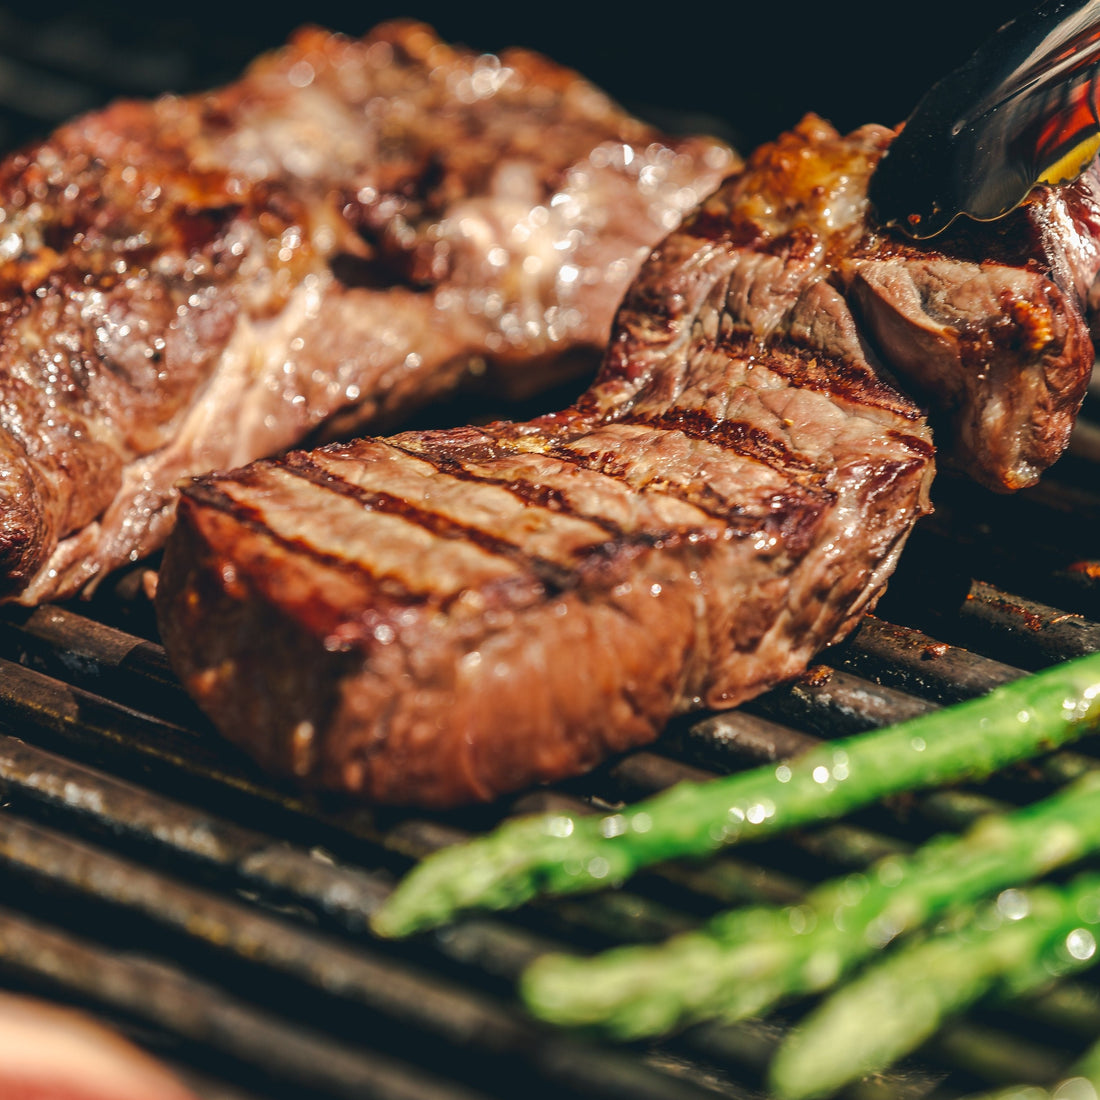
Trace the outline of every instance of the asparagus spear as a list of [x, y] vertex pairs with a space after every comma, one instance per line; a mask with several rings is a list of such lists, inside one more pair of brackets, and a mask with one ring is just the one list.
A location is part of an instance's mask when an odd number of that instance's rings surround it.
[[887, 856], [862, 874], [849, 875], [816, 888], [799, 906], [738, 909], [718, 916], [702, 929], [677, 936], [663, 944], [621, 947], [592, 958], [546, 954], [524, 972], [520, 989], [534, 1014], [563, 1025], [595, 1025], [621, 1038], [636, 1038], [709, 1017], [736, 1019], [760, 1013], [784, 996], [823, 990], [864, 959], [900, 935], [928, 924], [951, 906], [977, 900], [1007, 886], [1020, 884], [1100, 849], [1100, 774], [1094, 771], [1051, 798], [1010, 814], [991, 814], [979, 820], [965, 835], [936, 838], [909, 857]]
[[966, 1100], [1095, 1100], [1100, 1093], [1100, 1077], [1086, 1077], [1082, 1075], [1074, 1075], [1063, 1080], [1051, 1088], [1030, 1084], [1018, 1084], [997, 1088], [992, 1091], [967, 1097]]
[[824, 1002], [783, 1042], [770, 1068], [770, 1083], [777, 1095], [792, 1100], [826, 1096], [851, 1080], [884, 1068], [922, 1043], [949, 1017], [989, 994], [1008, 998], [1036, 989], [1057, 976], [1092, 965], [1097, 959], [1096, 936], [1100, 920], [1100, 874], [1088, 873], [1062, 887], [1038, 886], [1026, 891], [1008, 890], [989, 906], [960, 908], [945, 928], [920, 941], [899, 947]]
[[1063, 1079], [1049, 1089], [1035, 1084], [1019, 1084], [1003, 1087], [978, 1095], [971, 1095], [966, 1100], [1095, 1100], [1100, 1094], [1100, 1041], [1089, 1048], [1073, 1065]]
[[1075, 739], [1100, 718], [1100, 654], [1092, 654], [999, 687], [987, 695], [877, 731], [830, 742], [777, 767], [770, 765], [700, 784], [682, 783], [623, 812], [590, 817], [550, 814], [518, 819], [479, 839], [432, 854], [407, 876], [371, 920], [376, 933], [395, 937], [447, 921], [460, 910], [477, 906], [500, 909], [516, 906], [538, 893], [581, 892], [620, 883], [640, 867], [674, 857], [702, 856], [722, 846], [816, 820], [833, 818], [891, 793], [987, 775], [1008, 764]]

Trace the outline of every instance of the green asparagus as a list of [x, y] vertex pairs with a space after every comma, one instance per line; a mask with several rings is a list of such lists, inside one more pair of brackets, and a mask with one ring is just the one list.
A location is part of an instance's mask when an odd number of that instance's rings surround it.
[[1100, 1095], [1100, 1078], [1075, 1075], [1063, 1079], [1049, 1089], [1042, 1086], [1031, 1084], [1018, 1084], [1000, 1088], [978, 1095], [968, 1097], [967, 1100], [1097, 1100]]
[[465, 908], [512, 908], [539, 893], [581, 892], [620, 883], [642, 866], [677, 857], [705, 855], [717, 848], [816, 820], [834, 818], [889, 794], [987, 775], [1008, 764], [1076, 739], [1100, 718], [1100, 654], [1092, 654], [999, 687], [987, 695], [886, 728], [828, 743], [779, 766], [770, 765], [704, 783], [682, 783], [625, 811], [590, 817], [554, 813], [518, 819], [476, 840], [435, 853], [412, 870], [373, 917], [372, 926], [380, 935], [399, 936], [445, 922]]
[[[1092, 1085], [1094, 1090], [1094, 1095], [1100, 1095], [1100, 1043], [1096, 1043], [1086, 1051], [1071, 1069], [1070, 1073], [1073, 1079], [1086, 1082]], [[1068, 1096], [1064, 1100], [1071, 1100]]]
[[1070, 1069], [1064, 1078], [1049, 1088], [1033, 1084], [1020, 1084], [999, 1088], [993, 1091], [971, 1096], [966, 1100], [1098, 1100], [1100, 1096], [1100, 1043], [1096, 1043], [1084, 1053]]
[[1100, 874], [1088, 873], [1064, 887], [1037, 886], [1029, 890], [1007, 890], [987, 906], [962, 908], [937, 932], [892, 951], [821, 1004], [782, 1044], [770, 1068], [770, 1083], [777, 1096], [792, 1100], [826, 1096], [852, 1080], [887, 1067], [931, 1036], [946, 1019], [987, 995], [1009, 998], [1039, 988], [1055, 977], [1090, 966], [1097, 960], [1096, 937], [1100, 920]]
[[909, 857], [888, 856], [862, 872], [817, 887], [798, 906], [745, 908], [723, 913], [700, 930], [682, 934], [663, 944], [621, 947], [590, 959], [550, 954], [536, 961], [522, 976], [521, 990], [533, 1013], [559, 1024], [597, 1027], [621, 1038], [638, 1038], [709, 1017], [737, 1019], [760, 1013], [785, 996], [824, 990], [866, 957], [893, 940], [938, 918], [946, 909], [1025, 882], [1100, 849], [1100, 774], [1094, 771], [1051, 798], [1010, 814], [991, 814], [979, 820], [965, 835], [934, 839]]

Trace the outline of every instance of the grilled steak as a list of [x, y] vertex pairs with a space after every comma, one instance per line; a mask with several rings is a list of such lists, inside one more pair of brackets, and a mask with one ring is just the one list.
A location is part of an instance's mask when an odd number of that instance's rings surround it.
[[79, 120], [0, 165], [0, 597], [29, 603], [73, 593], [108, 570], [158, 547], [171, 523], [176, 479], [277, 452], [328, 423], [332, 432], [381, 425], [453, 387], [468, 369], [498, 368], [515, 392], [536, 388], [603, 350], [615, 307], [644, 254], [733, 166], [730, 151], [712, 139], [669, 140], [621, 111], [579, 76], [527, 51], [481, 56], [443, 44], [423, 24], [386, 24], [359, 41], [308, 29], [252, 67], [238, 83], [212, 94], [118, 104]]
[[226, 734], [275, 771], [379, 801], [446, 806], [577, 773], [610, 754], [653, 739], [672, 715], [697, 706], [729, 707], [802, 670], [816, 650], [848, 630], [880, 592], [915, 518], [926, 509], [933, 451], [922, 412], [886, 381], [836, 278], [838, 265], [864, 237], [864, 186], [891, 132], [873, 126], [846, 138], [814, 119], [760, 152], [655, 251], [626, 295], [600, 376], [574, 407], [536, 420], [361, 440], [196, 480], [183, 490], [177, 526], [166, 550], [157, 596], [163, 639], [183, 682]]

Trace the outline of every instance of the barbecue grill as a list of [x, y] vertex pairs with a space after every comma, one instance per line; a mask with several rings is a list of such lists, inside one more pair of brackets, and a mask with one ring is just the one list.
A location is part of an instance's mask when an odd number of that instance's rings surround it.
[[[697, 715], [674, 725], [658, 745], [611, 762], [587, 777], [492, 806], [439, 815], [373, 810], [301, 796], [266, 779], [222, 740], [191, 705], [168, 668], [142, 587], [144, 566], [104, 584], [90, 601], [0, 613], [0, 986], [82, 1006], [127, 1033], [174, 1067], [204, 1100], [376, 1097], [393, 1100], [583, 1097], [620, 1100], [762, 1097], [762, 1070], [780, 1038], [806, 1005], [738, 1026], [701, 1025], [662, 1042], [614, 1046], [537, 1025], [517, 1007], [513, 981], [524, 964], [549, 947], [586, 951], [626, 939], [655, 940], [693, 925], [720, 908], [752, 901], [791, 902], [818, 881], [967, 822], [986, 809], [1031, 802], [1100, 762], [1100, 739], [1094, 738], [976, 785], [894, 800], [839, 822], [697, 862], [656, 867], [617, 891], [530, 905], [515, 914], [471, 917], [436, 933], [393, 945], [372, 938], [366, 919], [414, 859], [516, 813], [555, 806], [602, 810], [677, 782], [789, 756], [820, 739], [846, 735], [979, 693], [1030, 670], [1100, 648], [1100, 427], [1094, 394], [1068, 453], [1039, 487], [1009, 498], [995, 497], [944, 474], [936, 483], [936, 514], [920, 523], [877, 613], [801, 679], [727, 715]], [[261, 43], [228, 34], [203, 53], [204, 28], [184, 22], [133, 25], [125, 16], [53, 11], [45, 24], [0, 8], [0, 144], [8, 147], [114, 95], [196, 87], [230, 76]], [[850, 1090], [859, 1100], [942, 1100], [1017, 1080], [1054, 1080], [1100, 1032], [1100, 984], [1086, 976], [1010, 1006], [982, 1008], [941, 1033], [905, 1065]]]

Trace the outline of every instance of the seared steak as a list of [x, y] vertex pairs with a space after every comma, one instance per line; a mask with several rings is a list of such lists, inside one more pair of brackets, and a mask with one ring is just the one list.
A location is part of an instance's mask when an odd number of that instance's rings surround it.
[[865, 183], [891, 132], [871, 126], [845, 138], [812, 118], [759, 153], [655, 250], [624, 299], [601, 374], [576, 406], [532, 421], [397, 435], [319, 449], [196, 480], [183, 489], [177, 528], [167, 546], [157, 597], [163, 639], [181, 679], [226, 734], [270, 768], [308, 783], [390, 802], [448, 806], [576, 773], [611, 754], [653, 739], [672, 715], [698, 706], [729, 707], [802, 670], [817, 649], [846, 632], [879, 595], [915, 518], [924, 511], [934, 462], [922, 411], [888, 384], [845, 294], [840, 265], [865, 238]]
[[394, 22], [357, 41], [311, 29], [253, 65], [239, 82], [214, 94], [119, 104], [76, 121], [0, 166], [0, 597], [30, 602], [71, 594], [110, 569], [158, 547], [170, 526], [178, 477], [239, 464], [290, 446], [328, 422], [333, 432], [384, 424], [454, 386], [468, 369], [503, 368], [506, 384], [521, 393], [600, 355], [622, 292], [647, 251], [734, 165], [728, 150], [711, 139], [670, 140], [625, 114], [579, 76], [527, 51], [482, 56], [446, 45], [423, 25]]

